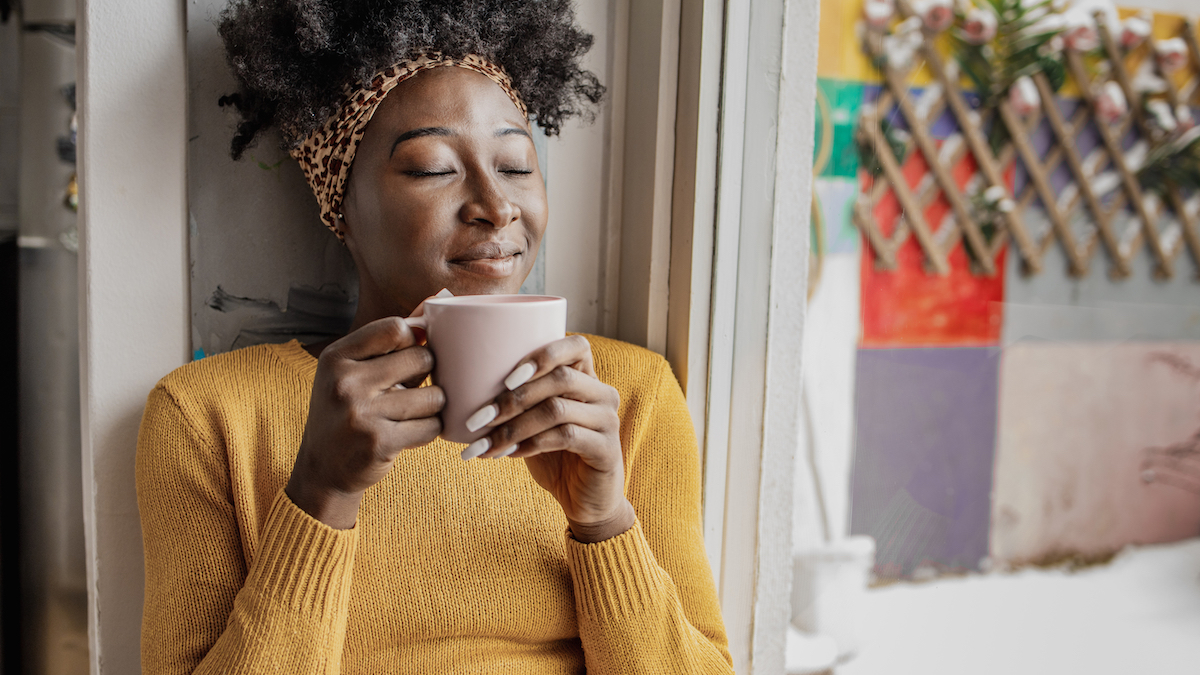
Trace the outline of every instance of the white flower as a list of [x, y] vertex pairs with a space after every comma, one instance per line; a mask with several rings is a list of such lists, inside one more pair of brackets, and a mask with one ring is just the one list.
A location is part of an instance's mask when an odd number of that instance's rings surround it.
[[1188, 60], [1189, 54], [1187, 45], [1183, 38], [1177, 37], [1158, 42], [1155, 46], [1156, 58], [1163, 73], [1171, 73], [1185, 66]]
[[1023, 117], [1032, 113], [1040, 107], [1041, 100], [1039, 91], [1030, 77], [1022, 76], [1014, 82], [1008, 93], [1008, 102], [1016, 114]]
[[935, 33], [941, 32], [952, 26], [954, 19], [954, 14], [952, 0], [914, 0], [912, 4], [913, 10], [921, 19], [928, 31]]
[[883, 30], [887, 28], [895, 14], [894, 0], [865, 0], [863, 7], [863, 15], [866, 22], [869, 27], [876, 30]]
[[1103, 198], [1121, 186], [1121, 178], [1116, 172], [1110, 171], [1106, 171], [1094, 177], [1091, 181], [1091, 186], [1092, 190], [1097, 197]]
[[1081, 11], [1073, 10], [1064, 15], [1066, 26], [1063, 35], [1067, 47], [1075, 51], [1084, 52], [1092, 51], [1099, 47], [1100, 41], [1097, 28], [1092, 17]]
[[1135, 16], [1127, 19], [1122, 23], [1120, 35], [1120, 42], [1121, 46], [1128, 50], [1132, 50], [1142, 44], [1151, 34], [1151, 24], [1149, 20], [1143, 16]]
[[1158, 126], [1165, 131], [1169, 133], [1175, 131], [1179, 125], [1171, 106], [1166, 100], [1158, 99], [1146, 103], [1147, 110], [1151, 115]]
[[1065, 50], [1065, 43], [1064, 38], [1060, 35], [1056, 35], [1051, 38], [1039, 48], [1039, 55], [1044, 56], [1057, 57]]
[[1152, 94], [1161, 94], [1167, 91], [1167, 82], [1157, 75], [1153, 63], [1147, 60], [1142, 62], [1131, 81], [1131, 86], [1133, 90], [1143, 95]]
[[989, 42], [997, 35], [998, 20], [994, 12], [988, 9], [972, 8], [966, 15], [962, 30], [964, 40], [973, 45], [981, 45]]
[[1195, 127], [1196, 121], [1191, 108], [1184, 104], [1179, 104], [1175, 111], [1175, 117], [1181, 130], [1188, 131]]
[[1095, 100], [1095, 112], [1098, 119], [1105, 124], [1111, 124], [1124, 116], [1129, 110], [1128, 101], [1119, 84], [1114, 81], [1109, 81], [1102, 88]]
[[997, 204], [1007, 197], [1007, 191], [1002, 186], [994, 185], [985, 190], [983, 194], [984, 201], [989, 204]]

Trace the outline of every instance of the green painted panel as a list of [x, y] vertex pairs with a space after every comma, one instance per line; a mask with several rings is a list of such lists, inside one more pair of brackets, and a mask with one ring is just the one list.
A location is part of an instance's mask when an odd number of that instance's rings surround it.
[[818, 78], [818, 91], [816, 135], [816, 154], [819, 162], [823, 155], [823, 149], [830, 153], [819, 175], [825, 177], [855, 178], [859, 167], [859, 159], [853, 143], [854, 129], [863, 100], [864, 83], [825, 78]]

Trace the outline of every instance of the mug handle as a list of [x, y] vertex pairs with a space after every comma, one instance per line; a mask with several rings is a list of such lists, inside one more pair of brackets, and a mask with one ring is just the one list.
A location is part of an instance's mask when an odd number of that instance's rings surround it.
[[422, 316], [408, 317], [403, 319], [410, 328], [418, 328], [427, 332], [427, 316], [421, 315]]

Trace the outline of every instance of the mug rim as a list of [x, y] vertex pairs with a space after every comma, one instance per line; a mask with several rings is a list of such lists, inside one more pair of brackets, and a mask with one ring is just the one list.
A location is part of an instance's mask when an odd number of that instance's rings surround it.
[[441, 298], [430, 298], [425, 301], [425, 305], [458, 306], [482, 306], [548, 304], [560, 301], [565, 302], [565, 298], [559, 296], [545, 295], [511, 294], [475, 294]]

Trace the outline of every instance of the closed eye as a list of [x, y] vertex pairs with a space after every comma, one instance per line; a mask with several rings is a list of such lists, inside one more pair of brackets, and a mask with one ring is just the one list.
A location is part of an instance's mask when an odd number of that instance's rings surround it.
[[533, 169], [502, 169], [501, 172], [506, 174], [515, 175], [528, 175], [533, 173]]
[[425, 177], [451, 175], [455, 172], [452, 170], [446, 170], [442, 171], [436, 170], [413, 170], [402, 172], [406, 175], [413, 177]]

